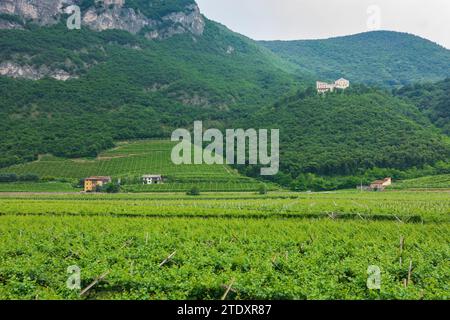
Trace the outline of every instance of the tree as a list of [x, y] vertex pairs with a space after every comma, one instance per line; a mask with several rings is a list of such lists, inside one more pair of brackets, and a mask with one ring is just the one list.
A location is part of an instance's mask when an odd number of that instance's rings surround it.
[[196, 196], [200, 195], [200, 189], [197, 187], [195, 186], [191, 188], [187, 193], [187, 195]]
[[19, 176], [19, 181], [36, 182], [37, 182], [41, 179], [40, 178], [37, 174], [29, 173], [27, 174], [26, 174]]
[[258, 189], [258, 193], [261, 195], [264, 195], [268, 193], [268, 192], [267, 188], [265, 184], [261, 184], [263, 185], [260, 185]]
[[14, 182], [18, 180], [18, 176], [16, 174], [12, 173], [3, 173], [5, 174], [0, 174], [0, 182]]
[[108, 193], [119, 193], [121, 188], [119, 187], [121, 186], [117, 183], [109, 183], [104, 186], [103, 190]]

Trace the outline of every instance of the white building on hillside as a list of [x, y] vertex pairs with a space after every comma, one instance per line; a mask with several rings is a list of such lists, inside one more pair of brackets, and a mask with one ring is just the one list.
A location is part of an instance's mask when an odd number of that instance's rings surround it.
[[147, 185], [156, 184], [161, 184], [163, 183], [163, 179], [161, 175], [144, 175], [143, 177], [142, 175], [143, 184]]
[[325, 82], [323, 82], [317, 81], [316, 84], [317, 91], [320, 93], [324, 93], [329, 91], [332, 92], [334, 91], [335, 85], [333, 84], [329, 84]]
[[335, 81], [335, 88], [340, 89], [346, 89], [350, 86], [350, 82], [347, 80], [343, 78], [341, 78]]
[[343, 78], [341, 78], [337, 80], [336, 79], [335, 83], [330, 84], [325, 82], [317, 81], [316, 84], [316, 88], [318, 92], [319, 93], [332, 92], [336, 89], [339, 89], [343, 90], [347, 89], [350, 85], [349, 81]]

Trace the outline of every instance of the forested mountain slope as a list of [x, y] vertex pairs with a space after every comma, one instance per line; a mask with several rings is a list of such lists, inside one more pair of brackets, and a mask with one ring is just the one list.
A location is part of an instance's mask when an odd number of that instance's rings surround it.
[[398, 90], [394, 91], [394, 94], [404, 98], [409, 102], [413, 103], [428, 116], [435, 125], [443, 129], [446, 134], [450, 136], [450, 77], [445, 80], [435, 83], [416, 84], [404, 87]]
[[[294, 180], [302, 174], [311, 173], [322, 176], [330, 176], [339, 175], [344, 176], [361, 174], [366, 170], [374, 168], [392, 168], [403, 170], [450, 159], [450, 145], [448, 141], [415, 106], [393, 96], [385, 91], [356, 86], [343, 92], [337, 92], [318, 96], [312, 88], [283, 99], [270, 108], [262, 110], [253, 119], [254, 123], [280, 129], [281, 144], [280, 148], [281, 168], [284, 183]], [[247, 173], [251, 175], [258, 173], [249, 167]]]
[[[198, 15], [191, 19], [202, 19], [201, 32], [190, 24], [181, 30], [178, 23], [171, 24], [165, 20], [163, 24], [152, 26], [166, 37], [149, 39], [149, 26], [134, 34], [128, 30], [95, 30], [95, 26], [84, 26], [79, 30], [68, 30], [62, 17], [60, 23], [40, 27], [35, 23], [24, 23], [19, 17], [9, 15], [24, 24], [22, 28], [0, 29], [0, 72], [4, 75], [0, 80], [0, 166], [4, 166], [36, 159], [38, 154], [49, 153], [59, 156], [92, 156], [113, 145], [113, 141], [134, 138], [168, 138], [175, 128], [191, 126], [194, 120], [204, 120], [216, 127], [221, 127], [264, 103], [275, 102], [281, 92], [288, 92], [302, 83], [301, 77], [287, 73], [288, 64], [266, 49], [249, 39], [230, 31], [223, 26]], [[188, 20], [193, 13], [189, 3], [186, 12], [171, 12]], [[134, 6], [145, 2], [135, 0], [126, 3]], [[146, 13], [149, 9], [144, 4], [139, 14]], [[167, 7], [160, 14], [168, 15]], [[151, 16], [158, 16], [154, 11]]]
[[279, 41], [264, 41], [260, 43], [287, 60], [296, 64], [300, 71], [314, 73], [319, 79], [329, 81], [344, 77], [353, 82], [384, 86], [399, 86], [416, 82], [431, 81], [438, 81], [450, 76], [450, 51], [428, 40], [410, 34], [387, 31], [374, 31], [348, 36], [319, 40]]

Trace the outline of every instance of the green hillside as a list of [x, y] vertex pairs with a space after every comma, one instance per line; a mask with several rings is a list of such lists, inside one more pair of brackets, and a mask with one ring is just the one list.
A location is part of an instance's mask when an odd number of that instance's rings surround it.
[[341, 77], [345, 77], [353, 82], [389, 86], [397, 86], [417, 82], [442, 80], [450, 75], [450, 51], [432, 42], [410, 34], [386, 31], [375, 31], [348, 36], [319, 40], [281, 41], [266, 41], [260, 43], [287, 60], [296, 64], [300, 72], [305, 71], [315, 74], [320, 80], [333, 81]]
[[443, 129], [446, 134], [450, 136], [450, 77], [445, 80], [435, 83], [418, 84], [410, 85], [394, 91], [394, 94], [404, 98], [409, 102], [413, 103], [428, 116], [435, 125]]
[[397, 182], [393, 185], [393, 189], [450, 189], [450, 174], [446, 174], [444, 175], [428, 176], [419, 178], [406, 180]]
[[[284, 174], [277, 178], [285, 185], [300, 183], [306, 178], [302, 174], [310, 173], [322, 176], [362, 176], [365, 170], [376, 168], [389, 168], [403, 170], [450, 159], [450, 143], [415, 106], [392, 96], [387, 92], [356, 86], [345, 91], [324, 95], [317, 95], [313, 89], [302, 91], [290, 97], [281, 100], [272, 107], [260, 111], [255, 117], [253, 121], [258, 124], [280, 129], [281, 147], [280, 145], [281, 170]], [[357, 178], [350, 181], [348, 187], [354, 187], [361, 181]], [[247, 174], [258, 174], [252, 168], [248, 168]]]
[[77, 77], [67, 81], [59, 81], [48, 78], [36, 81], [0, 77], [0, 159], [0, 167], [36, 159], [38, 154], [51, 153], [57, 156], [77, 157], [97, 155], [100, 151], [113, 146], [113, 141], [138, 138], [168, 138], [173, 129], [192, 125], [194, 120], [204, 120], [216, 127], [222, 127], [263, 104], [274, 102], [282, 92], [288, 92], [299, 85], [298, 79], [286, 71], [288, 65], [268, 50], [214, 22], [206, 21], [206, 29], [202, 36], [194, 38], [190, 34], [179, 35], [163, 41], [150, 41], [141, 36], [135, 36], [123, 31], [112, 30], [96, 33], [86, 28], [70, 31], [62, 24], [49, 28], [38, 28], [32, 25], [27, 30], [0, 30], [0, 59], [64, 70]]
[[[14, 173], [19, 176], [27, 174], [35, 174], [44, 180], [55, 180], [59, 178], [70, 179], [83, 179], [90, 176], [111, 176], [115, 179], [121, 179], [124, 191], [138, 192], [153, 191], [187, 191], [194, 186], [203, 191], [257, 191], [263, 183], [250, 178], [241, 176], [233, 169], [224, 165], [174, 165], [170, 159], [172, 147], [176, 144], [169, 141], [156, 141], [141, 141], [125, 143], [120, 143], [116, 148], [103, 152], [96, 158], [65, 159], [48, 155], [40, 156], [39, 160], [25, 164], [1, 169], [0, 173]], [[33, 183], [26, 187], [23, 183], [9, 184], [0, 184], [0, 191], [69, 191], [64, 185], [56, 185], [52, 182], [48, 184]], [[145, 186], [141, 184], [140, 177], [145, 174], [159, 174], [164, 176], [166, 182], [161, 185], [153, 185]], [[270, 190], [276, 188], [275, 186], [268, 186]]]
[[[449, 160], [449, 143], [411, 101], [403, 101], [386, 92], [362, 88], [353, 84], [356, 79], [336, 67], [335, 73], [352, 79], [352, 88], [341, 95], [318, 96], [312, 88], [306, 89], [314, 80], [310, 73], [321, 74], [314, 70], [298, 69], [295, 59], [286, 60], [252, 40], [232, 32], [222, 25], [205, 19], [206, 26], [203, 35], [180, 34], [164, 40], [149, 40], [141, 34], [134, 35], [124, 31], [112, 30], [96, 32], [89, 29], [69, 30], [61, 23], [48, 28], [26, 23], [24, 30], [0, 30], [0, 60], [66, 72], [73, 77], [66, 81], [58, 81], [49, 77], [38, 80], [29, 80], [0, 77], [0, 167], [9, 170], [12, 165], [31, 163], [13, 168], [27, 168], [25, 172], [56, 176], [34, 165], [50, 161], [54, 158], [38, 159], [38, 155], [51, 154], [64, 166], [74, 158], [96, 157], [119, 141], [138, 139], [168, 139], [175, 128], [190, 128], [195, 120], [203, 120], [205, 128], [279, 128], [281, 132], [281, 174], [274, 180], [287, 186], [299, 185], [298, 179], [305, 180], [304, 174], [353, 176], [373, 168], [407, 169]], [[397, 76], [415, 80], [418, 73], [426, 80], [435, 67], [445, 74], [449, 64], [442, 66], [448, 52], [419, 38], [397, 33], [375, 32], [332, 41], [348, 43], [357, 57], [349, 57], [349, 70], [397, 82]], [[90, 162], [75, 170], [78, 177], [103, 173]], [[391, 71], [380, 77], [372, 69], [361, 71], [382, 64]], [[363, 45], [370, 40], [375, 44], [371, 51], [357, 50], [356, 44]], [[399, 69], [391, 69], [392, 52], [398, 53]], [[249, 176], [256, 176], [257, 168], [238, 168]], [[139, 5], [143, 13], [146, 9], [144, 1], [127, 1], [130, 6]], [[413, 59], [411, 52], [423, 52], [425, 62]], [[106, 174], [128, 174], [130, 168], [126, 164], [123, 172], [105, 170]], [[405, 48], [386, 45], [383, 50], [375, 50], [376, 45], [381, 46], [389, 42]], [[170, 1], [167, 8], [152, 7], [163, 12], [177, 2]], [[323, 52], [338, 53], [337, 48], [323, 48]], [[355, 186], [355, 181], [351, 180], [338, 187]], [[75, 178], [70, 172], [55, 175]], [[428, 54], [418, 49], [431, 50], [437, 54]], [[337, 185], [331, 184], [326, 189], [334, 189]], [[412, 67], [417, 73], [406, 72]], [[334, 61], [327, 58], [320, 61]]]

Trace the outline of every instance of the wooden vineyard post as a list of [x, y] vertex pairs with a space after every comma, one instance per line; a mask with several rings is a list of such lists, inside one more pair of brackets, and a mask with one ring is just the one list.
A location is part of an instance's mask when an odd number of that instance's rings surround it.
[[105, 278], [110, 272], [109, 270], [103, 274], [95, 279], [93, 282], [84, 289], [81, 291], [80, 296], [82, 296], [86, 294], [87, 292], [99, 282]]
[[229, 293], [232, 289], [232, 287], [235, 281], [235, 278], [233, 278], [231, 282], [227, 287], [225, 292], [222, 297], [221, 300], [225, 300], [227, 297]]
[[409, 269], [408, 270], [408, 275], [407, 284], [408, 286], [411, 282], [412, 270], [412, 259], [410, 259]]
[[402, 235], [400, 238], [400, 250], [399, 254], [400, 256], [399, 261], [401, 267], [402, 264], [402, 258], [404, 243], [404, 238]]
[[168, 256], [165, 260], [160, 263], [159, 267], [161, 267], [171, 260], [174, 256], [175, 256], [176, 252], [175, 250], [173, 253]]

